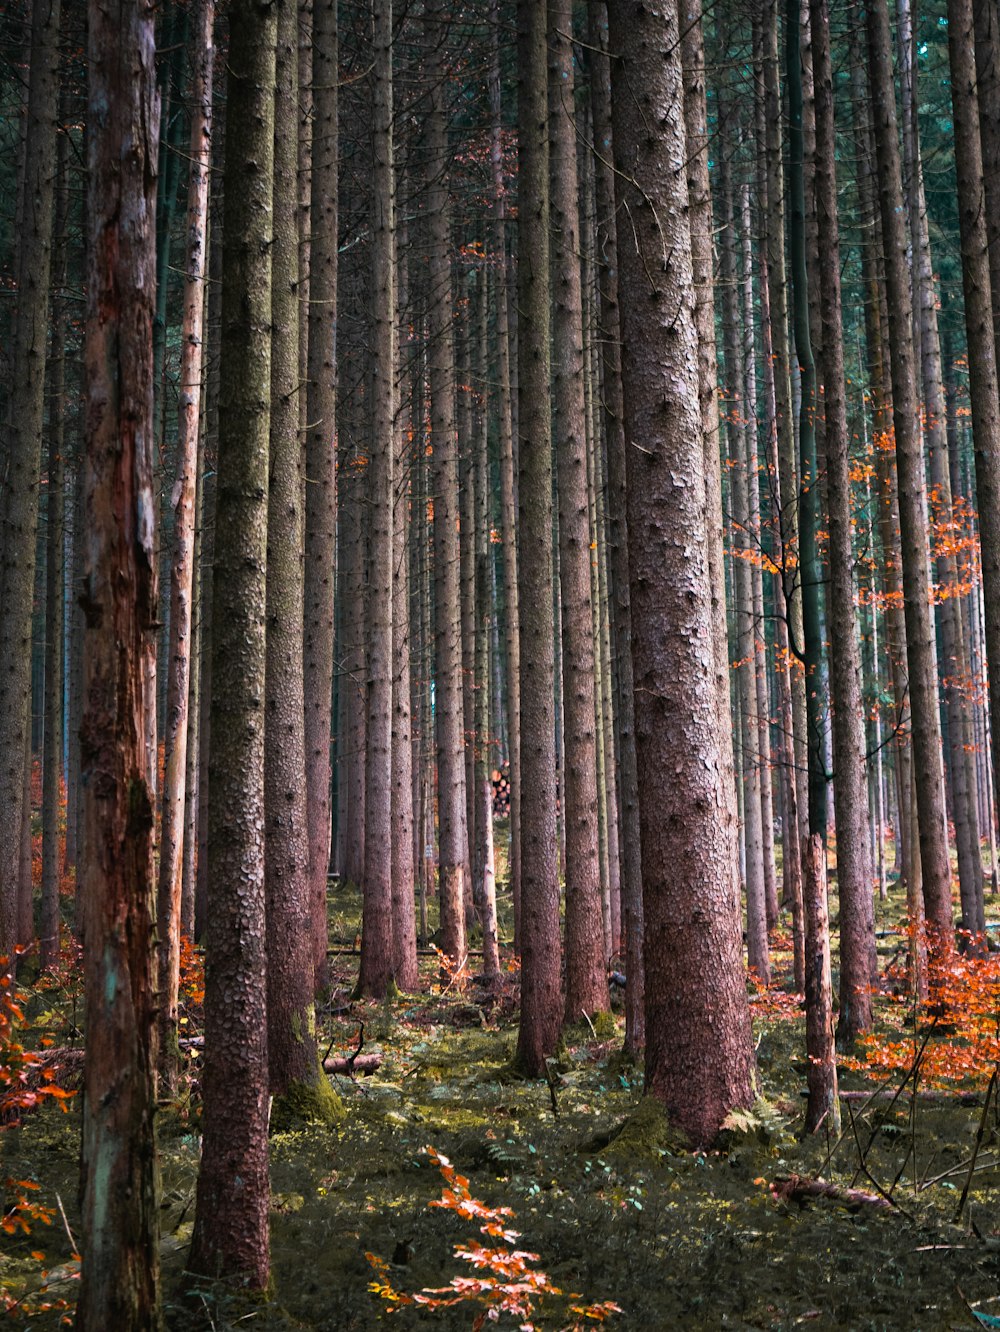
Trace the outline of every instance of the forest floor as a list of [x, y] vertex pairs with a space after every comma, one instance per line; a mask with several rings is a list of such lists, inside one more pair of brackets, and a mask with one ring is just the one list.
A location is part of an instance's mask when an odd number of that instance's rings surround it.
[[[890, 966], [869, 1068], [842, 1071], [842, 1086], [887, 1088], [874, 1103], [846, 1102], [841, 1144], [824, 1132], [803, 1139], [804, 1039], [800, 999], [790, 994], [788, 936], [776, 936], [777, 982], [767, 990], [751, 985], [761, 1099], [753, 1113], [737, 1116], [714, 1152], [687, 1152], [669, 1135], [636, 1129], [615, 1140], [641, 1099], [642, 1070], [621, 1058], [622, 1016], [569, 1030], [550, 1082], [518, 1080], [509, 1071], [516, 1038], [516, 970], [492, 996], [472, 976], [445, 984], [431, 956], [420, 993], [379, 1004], [352, 1002], [360, 905], [355, 893], [336, 888], [331, 897], [333, 991], [320, 1021], [333, 1054], [349, 1054], [365, 1021], [365, 1053], [381, 1054], [381, 1065], [370, 1078], [334, 1077], [347, 1113], [338, 1129], [309, 1127], [272, 1136], [272, 1292], [267, 1300], [196, 1290], [183, 1269], [193, 1213], [198, 1147], [196, 1094], [161, 1111], [163, 1269], [167, 1323], [172, 1332], [194, 1329], [346, 1332], [379, 1327], [469, 1329], [486, 1306], [469, 1299], [447, 1307], [407, 1304], [404, 1296], [463, 1278], [497, 1276], [498, 1259], [475, 1271], [456, 1244], [526, 1250], [538, 1259], [508, 1260], [514, 1278], [540, 1272], [565, 1294], [536, 1293], [532, 1317], [499, 1316], [497, 1326], [555, 1329], [594, 1324], [571, 1309], [611, 1300], [621, 1308], [606, 1324], [619, 1329], [936, 1329], [1000, 1327], [1000, 1135], [995, 1100], [984, 1115], [990, 1059], [996, 1059], [998, 969], [995, 954], [975, 973], [974, 1020], [932, 1024], [914, 1017]], [[0, 1233], [0, 1324], [6, 1300], [8, 1326], [45, 1330], [68, 1318], [74, 1291], [79, 1101], [41, 1106], [0, 1134], [9, 1233]], [[63, 1046], [80, 1010], [75, 976], [66, 973], [57, 988], [25, 990], [26, 1045], [42, 1037]], [[483, 1241], [477, 1220], [461, 1215], [462, 1180], [451, 1180], [451, 1207], [435, 1207], [446, 1184], [429, 1148], [455, 1165], [484, 1209], [511, 1208], [500, 1224], [520, 1238]], [[892, 929], [902, 907], [898, 892], [879, 913], [883, 965], [906, 944]], [[830, 1181], [842, 1196], [804, 1196], [794, 1178]], [[50, 1225], [25, 1213], [10, 1210], [18, 1196], [52, 1212]], [[921, 1058], [920, 1095], [913, 1097], [913, 1078], [892, 1103], [917, 1052]], [[960, 1223], [955, 1218], [963, 1187], [972, 1179]]]

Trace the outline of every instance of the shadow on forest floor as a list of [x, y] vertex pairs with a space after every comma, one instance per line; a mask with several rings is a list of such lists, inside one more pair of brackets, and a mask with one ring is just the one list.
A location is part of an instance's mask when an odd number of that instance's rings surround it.
[[[709, 1154], [654, 1147], [648, 1154], [615, 1152], [607, 1144], [641, 1096], [641, 1072], [620, 1058], [620, 1036], [602, 1041], [587, 1026], [568, 1031], [553, 1103], [548, 1085], [507, 1076], [516, 1035], [516, 974], [510, 973], [502, 1000], [491, 1009], [474, 983], [436, 995], [436, 963], [429, 959], [422, 993], [385, 1004], [349, 1003], [358, 959], [347, 951], [333, 954], [335, 993], [322, 1024], [336, 1054], [354, 1049], [359, 1018], [366, 1022], [366, 1051], [383, 1056], [376, 1074], [356, 1082], [335, 1077], [349, 1113], [339, 1130], [308, 1128], [272, 1137], [272, 1296], [266, 1303], [237, 1298], [185, 1302], [184, 1256], [191, 1223], [198, 1147], [196, 1122], [182, 1105], [161, 1115], [165, 1295], [169, 1329], [315, 1329], [344, 1332], [380, 1327], [472, 1328], [477, 1311], [471, 1304], [438, 1310], [400, 1307], [391, 1318], [368, 1286], [375, 1275], [366, 1251], [388, 1260], [392, 1286], [410, 1293], [472, 1274], [453, 1247], [479, 1241], [477, 1223], [427, 1204], [441, 1195], [441, 1176], [424, 1149], [431, 1145], [467, 1176], [473, 1198], [514, 1210], [509, 1222], [553, 1284], [592, 1301], [614, 1300], [623, 1310], [608, 1325], [623, 1329], [940, 1329], [1000, 1326], [997, 1114], [982, 1115], [982, 1098], [946, 1094], [853, 1108], [859, 1123], [827, 1162], [830, 1144], [822, 1134], [803, 1142], [803, 1021], [797, 1001], [783, 993], [791, 960], [778, 951], [779, 984], [754, 998], [759, 1079], [764, 1101]], [[0, 1136], [4, 1176], [37, 1180], [39, 1201], [64, 1207], [69, 1228], [75, 1225], [78, 1109], [42, 1108]], [[4, 1237], [0, 1284], [9, 1297], [69, 1259], [70, 1246], [57, 1215], [52, 1226]], [[780, 1200], [772, 1187], [781, 1177], [820, 1175], [840, 1186], [892, 1194], [890, 1207], [828, 1199]], [[353, 941], [359, 903], [343, 888], [333, 895], [334, 929], [341, 942]], [[982, 1120], [984, 1136], [961, 1225], [953, 1219]], [[21, 1309], [8, 1325], [42, 1329], [60, 1325], [57, 1309], [27, 1317]], [[557, 1300], [534, 1324], [550, 1330], [573, 1323]], [[907, 1040], [905, 1006], [884, 1001], [879, 1012]], [[35, 997], [28, 1019], [52, 1030], [58, 1016]], [[50, 1298], [72, 1298], [72, 1286], [53, 1283]], [[857, 1070], [844, 1076], [855, 1087], [871, 1086]], [[892, 937], [880, 941], [887, 956], [899, 946]], [[504, 1315], [497, 1326], [517, 1327], [519, 1320]]]

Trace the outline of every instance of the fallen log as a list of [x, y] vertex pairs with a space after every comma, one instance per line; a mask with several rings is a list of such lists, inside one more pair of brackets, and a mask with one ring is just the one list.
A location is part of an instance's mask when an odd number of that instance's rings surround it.
[[809, 1178], [793, 1174], [786, 1177], [777, 1177], [771, 1185], [771, 1191], [776, 1200], [802, 1202], [811, 1197], [826, 1198], [850, 1206], [870, 1206], [882, 1209], [890, 1208], [892, 1204], [887, 1198], [858, 1189], [836, 1184], [820, 1177]]
[[[917, 1089], [917, 1099], [922, 1102], [945, 1105], [980, 1106], [982, 1102], [982, 1093], [964, 1090], [951, 1091], [930, 1089]], [[904, 1107], [913, 1096], [912, 1090], [899, 1093], [895, 1087], [877, 1088], [872, 1091], [839, 1089], [839, 1100], [853, 1102], [873, 1102], [899, 1100]], [[799, 1096], [805, 1098], [809, 1094], [807, 1089], [800, 1089]]]

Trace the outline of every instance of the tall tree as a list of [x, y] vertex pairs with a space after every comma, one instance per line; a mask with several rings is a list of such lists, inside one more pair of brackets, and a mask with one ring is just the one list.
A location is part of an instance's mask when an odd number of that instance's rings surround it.
[[86, 913], [84, 951], [86, 1040], [81, 1180], [84, 1261], [75, 1320], [79, 1332], [154, 1332], [159, 1326], [158, 1190], [154, 1119], [155, 1109], [154, 811], [148, 773], [144, 664], [156, 651], [157, 579], [154, 526], [152, 333], [155, 262], [155, 196], [159, 110], [154, 68], [155, 43], [153, 7], [124, 0], [118, 4], [92, 3], [88, 11], [89, 96], [87, 314], [85, 348], [87, 447], [85, 490], [83, 693], [85, 702], [81, 731], [83, 819], [79, 870]]
[[716, 680], [704, 454], [702, 436], [683, 121], [675, 114], [682, 97], [678, 11], [675, 0], [657, 0], [638, 9], [624, 0], [609, 3], [610, 47], [619, 57], [613, 69], [614, 140], [620, 210], [631, 221], [620, 241], [625, 417], [629, 467], [629, 525], [637, 738], [644, 880], [648, 1091], [663, 1101], [678, 1124], [696, 1143], [712, 1140], [730, 1108], [751, 1102], [753, 1059], [746, 994], [742, 976], [740, 907], [736, 889], [736, 835], [730, 734]]
[[429, 100], [426, 130], [428, 167], [427, 228], [429, 299], [428, 330], [431, 441], [434, 483], [434, 520], [433, 524], [435, 611], [434, 653], [438, 767], [439, 885], [443, 953], [457, 965], [465, 956], [464, 870], [468, 854], [466, 815], [459, 589], [458, 472], [454, 356], [452, 340], [452, 286], [447, 154], [447, 109], [442, 44], [447, 27], [442, 5], [436, 0], [427, 6]]
[[518, 497], [519, 521], [518, 592], [521, 638], [521, 790], [531, 796], [521, 804], [521, 1005], [517, 1057], [527, 1073], [537, 1076], [556, 1047], [560, 1025], [561, 967], [557, 865], [554, 690], [555, 670], [551, 612], [553, 596], [552, 524], [552, 474], [549, 357], [549, 212], [545, 6], [530, 0], [518, 0]]
[[192, 608], [195, 567], [196, 485], [201, 420], [208, 213], [212, 118], [214, 0], [201, 0], [196, 15], [189, 172], [180, 391], [176, 477], [171, 501], [173, 509], [173, 551], [170, 568], [169, 660], [167, 664], [167, 705], [164, 740], [165, 764], [162, 794], [157, 914], [159, 942], [159, 988], [162, 999], [160, 1022], [160, 1066], [168, 1094], [175, 1089], [178, 1060], [177, 1035], [185, 796], [187, 775], [188, 713], [193, 651]]
[[952, 915], [945, 817], [941, 740], [927, 560], [928, 532], [922, 449], [918, 431], [911, 300], [906, 257], [906, 220], [903, 208], [901, 174], [888, 13], [885, 0], [869, 0], [866, 24], [881, 228], [885, 268], [893, 406], [893, 425], [898, 479], [903, 591], [915, 768], [919, 776], [915, 788], [923, 893], [928, 925], [937, 946], [946, 950], [952, 946]]
[[837, 842], [837, 872], [840, 907], [840, 1037], [849, 1042], [872, 1024], [871, 991], [877, 975], [868, 819], [868, 792], [861, 690], [861, 667], [853, 573], [855, 563], [852, 536], [850, 439], [847, 420], [837, 192], [834, 96], [827, 0], [810, 0], [810, 19], [813, 44], [816, 126], [815, 187], [819, 245], [820, 315], [825, 337], [821, 351], [829, 518], [829, 627], [833, 707], [833, 736]]
[[206, 951], [204, 1098], [202, 1157], [189, 1268], [200, 1275], [238, 1280], [256, 1289], [265, 1287], [269, 1271], [268, 1093], [264, 844], [265, 578], [267, 539], [271, 313], [272, 193], [277, 9], [242, 0], [231, 9], [225, 159], [226, 203], [223, 240], [222, 331], [219, 401], [219, 446], [214, 567], [211, 724], [209, 766], [209, 894]]
[[369, 529], [366, 610], [367, 665], [366, 695], [367, 715], [363, 919], [359, 991], [380, 998], [394, 978], [391, 858], [385, 851], [391, 845], [392, 753], [394, 471], [396, 399], [396, 298], [394, 233], [395, 189], [393, 155], [392, 0], [374, 0], [374, 69], [372, 155], [372, 313], [373, 335], [372, 378], [372, 434], [369, 452]]
[[598, 815], [594, 648], [584, 386], [584, 361], [572, 28], [571, 0], [548, 0], [549, 77], [550, 251], [552, 302], [552, 380], [553, 430], [557, 469], [565, 755], [562, 796], [566, 829], [566, 1020], [608, 1008], [607, 971], [608, 954], [601, 923], [601, 887], [598, 858]]
[[21, 866], [22, 821], [29, 817], [24, 797], [28, 710], [31, 684], [31, 615], [34, 586], [42, 437], [56, 155], [57, 78], [60, 0], [34, 0], [32, 5], [30, 57], [17, 268], [17, 306], [4, 455], [5, 471], [0, 492], [0, 660], [5, 664], [0, 674], [0, 956], [12, 957], [18, 938], [18, 907]]
[[313, 9], [313, 116], [310, 269], [306, 458], [305, 567], [305, 637], [306, 779], [310, 858], [310, 895], [316, 987], [326, 983], [327, 909], [326, 897], [331, 835], [331, 740], [333, 681], [335, 568], [337, 531], [337, 453], [336, 434], [338, 218], [338, 21], [336, 0], [316, 0]]

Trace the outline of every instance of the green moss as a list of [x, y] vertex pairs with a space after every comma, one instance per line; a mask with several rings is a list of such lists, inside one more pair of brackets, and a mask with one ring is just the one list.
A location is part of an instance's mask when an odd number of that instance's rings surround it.
[[602, 1041], [615, 1039], [619, 1033], [614, 1015], [608, 1011], [591, 1014], [591, 1019], [597, 1038]]
[[346, 1113], [340, 1097], [325, 1076], [321, 1075], [315, 1083], [299, 1082], [293, 1083], [283, 1095], [275, 1098], [272, 1106], [271, 1119], [271, 1132], [281, 1132], [300, 1124], [318, 1124], [334, 1126], [342, 1122]]
[[606, 1157], [624, 1163], [629, 1162], [659, 1160], [666, 1154], [675, 1154], [686, 1150], [686, 1143], [683, 1135], [671, 1127], [666, 1111], [662, 1103], [655, 1096], [645, 1095], [624, 1123], [602, 1154]]

